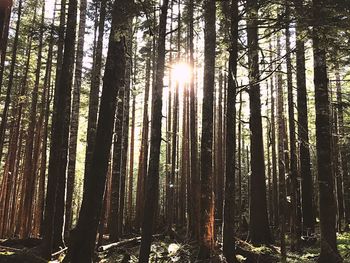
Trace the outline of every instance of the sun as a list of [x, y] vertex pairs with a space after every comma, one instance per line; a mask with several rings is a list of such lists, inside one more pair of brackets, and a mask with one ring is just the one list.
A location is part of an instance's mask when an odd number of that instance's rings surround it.
[[191, 67], [187, 63], [181, 62], [179, 63], [177, 63], [172, 66], [171, 75], [172, 80], [182, 84], [189, 83], [191, 80], [192, 71]]

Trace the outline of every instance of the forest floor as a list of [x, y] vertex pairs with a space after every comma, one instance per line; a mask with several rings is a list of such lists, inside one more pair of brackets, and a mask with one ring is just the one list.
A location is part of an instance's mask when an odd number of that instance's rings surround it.
[[[176, 241], [173, 237], [163, 235], [159, 235], [154, 238], [151, 249], [150, 262], [161, 263], [166, 263], [175, 262], [184, 263], [195, 262], [198, 251], [198, 245], [196, 242], [187, 240]], [[102, 263], [137, 263], [137, 256], [140, 244], [140, 238], [134, 237], [111, 245], [109, 244], [99, 247], [99, 251], [96, 254], [95, 262]], [[255, 247], [245, 241], [237, 240], [237, 257], [240, 262], [253, 263], [257, 262], [262, 263], [267, 263], [280, 262], [279, 257], [280, 255], [278, 247], [273, 245], [268, 247]], [[0, 243], [0, 262], [9, 263], [42, 263], [46, 261], [32, 254], [30, 249], [30, 245], [17, 241], [13, 243], [6, 241]], [[313, 244], [303, 248], [302, 252], [296, 253], [289, 252], [287, 256], [287, 262], [294, 263], [314, 263], [318, 257], [319, 251], [319, 241], [313, 242]], [[339, 251], [344, 259], [344, 263], [350, 263], [350, 233], [338, 234], [338, 245]], [[224, 262], [219, 244], [217, 248], [217, 254], [208, 262], [213, 263]], [[56, 260], [50, 262], [60, 262], [64, 256], [63, 252]]]

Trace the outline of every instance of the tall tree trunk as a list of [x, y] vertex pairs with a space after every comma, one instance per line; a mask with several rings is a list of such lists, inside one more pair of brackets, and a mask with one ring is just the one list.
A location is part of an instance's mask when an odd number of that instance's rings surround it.
[[[279, 221], [278, 192], [278, 187], [277, 170], [277, 166], [276, 139], [276, 128], [275, 113], [276, 109], [275, 104], [275, 88], [273, 75], [270, 80], [271, 100], [271, 142], [272, 172], [272, 191], [273, 213], [273, 225], [277, 227], [279, 225]], [[269, 44], [270, 56], [270, 63], [271, 65], [270, 68], [272, 72], [272, 60], [273, 62], [272, 55], [272, 47], [271, 40]]]
[[256, 0], [247, 0], [248, 16], [247, 28], [248, 46], [249, 81], [250, 83], [249, 91], [250, 103], [250, 119], [251, 141], [251, 177], [250, 184], [251, 188], [250, 205], [250, 213], [249, 236], [250, 240], [256, 244], [268, 244], [271, 242], [271, 238], [268, 220], [266, 194], [265, 173], [265, 169], [263, 147], [263, 136], [261, 114], [261, 104], [259, 78], [259, 62], [258, 23], [258, 4]]
[[[230, 9], [231, 13], [230, 38], [231, 45], [229, 51], [229, 63], [228, 80], [227, 103], [226, 128], [227, 144], [225, 153], [226, 157], [225, 185], [224, 212], [223, 237], [223, 252], [228, 263], [232, 263], [237, 262], [235, 250], [235, 203], [235, 182], [236, 148], [236, 110], [235, 106], [236, 98], [236, 81], [237, 71], [238, 49], [238, 24], [239, 20], [238, 15], [238, 0], [232, 0]], [[239, 206], [239, 212], [241, 212], [241, 206]], [[239, 151], [237, 155], [241, 155]], [[240, 112], [241, 110], [241, 104], [240, 106]]]
[[[286, 175], [285, 146], [286, 142], [285, 129], [284, 103], [283, 86], [283, 82], [281, 70], [281, 66], [279, 64], [278, 68], [277, 79], [277, 109], [278, 131], [278, 168], [279, 190], [279, 224], [280, 238], [281, 258], [281, 262], [285, 263], [287, 255], [286, 254], [286, 236], [285, 238], [286, 230], [286, 217], [287, 211], [286, 188]], [[281, 55], [281, 49], [280, 38], [278, 35], [277, 40], [277, 56], [280, 57]]]
[[88, 124], [87, 131], [87, 142], [85, 160], [85, 164], [84, 177], [87, 180], [84, 180], [84, 189], [90, 177], [86, 174], [90, 171], [91, 159], [94, 148], [97, 125], [98, 114], [100, 85], [102, 62], [103, 40], [105, 22], [106, 10], [106, 4], [107, 0], [101, 0], [100, 13], [100, 19], [98, 23], [98, 37], [95, 51], [93, 64], [92, 69], [91, 85], [90, 89], [89, 98]]
[[157, 210], [158, 200], [157, 201], [159, 186], [159, 169], [160, 151], [161, 141], [162, 107], [163, 82], [165, 62], [165, 46], [166, 30], [168, 6], [169, 0], [164, 0], [161, 9], [159, 26], [158, 49], [158, 54], [156, 68], [156, 77], [152, 92], [152, 106], [150, 154], [149, 167], [147, 175], [146, 194], [142, 228], [142, 238], [140, 250], [139, 263], [148, 262], [152, 238], [152, 234], [154, 225], [154, 218]]
[[[336, 209], [334, 191], [334, 181], [332, 175], [332, 169], [331, 165], [332, 161], [331, 153], [330, 114], [329, 94], [327, 73], [326, 50], [323, 43], [327, 40], [326, 28], [317, 26], [313, 30], [314, 77], [315, 93], [316, 123], [316, 139], [317, 161], [320, 201], [320, 216], [321, 238], [321, 253], [318, 259], [320, 263], [326, 263], [340, 262], [340, 256], [337, 249], [336, 236]], [[323, 18], [327, 17], [328, 13], [325, 7], [326, 1], [320, 0], [313, 0], [313, 11], [314, 21], [316, 25], [320, 25], [324, 24]]]
[[[123, 109], [123, 116], [122, 125], [123, 129], [122, 134], [122, 147], [120, 173], [120, 196], [119, 200], [118, 223], [118, 231], [121, 236], [123, 234], [124, 224], [124, 214], [126, 186], [127, 163], [128, 153], [128, 146], [129, 128], [130, 94], [131, 63], [129, 60], [127, 64], [125, 80], [125, 93]], [[132, 50], [132, 40], [130, 39], [127, 44], [128, 46], [128, 50]], [[132, 38], [132, 33], [130, 29], [130, 38]]]
[[340, 147], [341, 161], [343, 176], [344, 199], [345, 221], [345, 230], [349, 230], [350, 218], [350, 195], [349, 191], [344, 190], [350, 188], [350, 178], [348, 166], [348, 154], [346, 145], [344, 141], [345, 140], [344, 117], [344, 103], [342, 97], [342, 87], [341, 87], [339, 71], [337, 69], [336, 74], [336, 86], [338, 113], [338, 117], [339, 133], [342, 141]]
[[115, 120], [114, 134], [113, 147], [113, 153], [112, 176], [112, 181], [111, 192], [110, 207], [109, 230], [110, 235], [108, 239], [112, 242], [119, 240], [119, 234], [118, 230], [119, 220], [120, 196], [120, 185], [121, 171], [122, 149], [123, 121], [123, 115], [125, 99], [125, 85], [119, 89], [117, 106], [117, 110]]
[[72, 204], [74, 191], [75, 173], [76, 162], [77, 144], [78, 137], [79, 119], [80, 95], [82, 76], [82, 70], [84, 51], [84, 40], [85, 34], [86, 16], [87, 0], [80, 0], [80, 16], [78, 36], [77, 49], [77, 55], [76, 60], [74, 81], [73, 94], [71, 116], [71, 122], [69, 144], [69, 150], [67, 180], [66, 208], [65, 233], [67, 237], [72, 226], [72, 219], [73, 215], [72, 210]]
[[[296, 140], [296, 133], [294, 117], [295, 117], [294, 110], [293, 84], [292, 65], [291, 57], [290, 38], [291, 38], [289, 26], [290, 26], [288, 21], [285, 29], [286, 45], [286, 53], [287, 75], [288, 99], [288, 113], [290, 145], [290, 168], [291, 190], [291, 203], [292, 207], [291, 216], [291, 251], [300, 250], [301, 231], [300, 204], [298, 173], [297, 163]], [[290, 18], [290, 8], [289, 3], [286, 2], [286, 12], [287, 20], [291, 19]]]
[[[145, 83], [145, 88], [143, 110], [143, 117], [142, 126], [141, 141], [139, 158], [138, 173], [137, 181], [136, 200], [135, 228], [139, 229], [142, 221], [144, 203], [145, 189], [145, 184], [147, 172], [148, 150], [148, 137], [149, 129], [148, 105], [149, 98], [150, 84], [151, 60], [149, 57], [146, 62]], [[151, 54], [151, 48], [148, 53]]]
[[50, 152], [47, 189], [47, 194], [45, 212], [44, 245], [44, 254], [45, 258], [50, 259], [52, 248], [57, 248], [63, 244], [64, 212], [66, 172], [69, 134], [71, 93], [74, 63], [75, 51], [77, 4], [77, 0], [70, 0], [68, 8], [67, 28], [64, 41], [65, 45], [61, 72], [59, 75], [58, 85], [56, 90], [52, 123], [52, 131]]
[[129, 175], [128, 198], [127, 221], [129, 225], [128, 224], [129, 228], [132, 224], [133, 218], [134, 205], [133, 204], [133, 194], [134, 174], [134, 156], [135, 132], [135, 128], [136, 100], [136, 96], [137, 95], [133, 94], [132, 110], [132, 114], [131, 121], [132, 121], [131, 126], [130, 147], [130, 162]]
[[94, 165], [89, 166], [89, 171], [86, 173], [89, 177], [85, 184], [85, 189], [81, 208], [77, 225], [71, 236], [71, 241], [69, 246], [67, 255], [63, 262], [92, 262], [93, 253], [95, 245], [97, 230], [99, 223], [102, 206], [111, 147], [112, 140], [114, 119], [116, 106], [116, 98], [118, 91], [125, 83], [126, 55], [126, 44], [132, 15], [131, 8], [134, 2], [125, 0], [116, 0], [113, 5], [112, 18], [112, 25], [109, 42], [103, 85], [96, 135], [96, 139], [94, 149], [91, 157], [91, 161]]
[[215, 159], [216, 159], [216, 192], [217, 196], [216, 203], [216, 218], [221, 224], [223, 219], [224, 185], [224, 174], [223, 151], [223, 145], [222, 141], [223, 135], [223, 125], [222, 121], [223, 117], [223, 109], [222, 105], [223, 95], [223, 74], [221, 68], [219, 73], [218, 94], [218, 98], [217, 121], [217, 134], [216, 138], [217, 138], [216, 142], [217, 148]]
[[302, 197], [302, 211], [303, 233], [306, 234], [313, 233], [315, 228], [315, 216], [313, 204], [313, 186], [311, 170], [311, 165], [309, 143], [308, 113], [307, 98], [305, 64], [305, 46], [304, 42], [305, 32], [305, 26], [303, 23], [303, 0], [296, 0], [296, 9], [298, 14], [296, 32], [296, 66], [297, 88], [298, 125], [299, 154], [301, 179]]
[[191, 217], [191, 222], [192, 236], [197, 239], [199, 238], [200, 228], [199, 210], [200, 196], [199, 180], [200, 180], [198, 165], [198, 147], [197, 122], [197, 111], [195, 85], [195, 77], [194, 73], [195, 69], [194, 52], [194, 14], [194, 0], [190, 0], [188, 8], [189, 16], [189, 42], [190, 64], [192, 71], [190, 83], [190, 121], [189, 125], [190, 133], [190, 143], [191, 181], [191, 209], [192, 213], [190, 219]]
[[213, 102], [214, 90], [215, 68], [215, 55], [216, 29], [215, 25], [216, 21], [216, 5], [214, 0], [204, 0], [204, 11], [205, 31], [204, 38], [204, 68], [203, 91], [202, 120], [201, 153], [201, 180], [200, 184], [201, 188], [200, 211], [200, 248], [198, 256], [198, 260], [204, 260], [209, 259], [213, 252], [214, 246], [214, 206], [213, 179], [212, 168], [213, 158], [212, 154], [213, 136]]

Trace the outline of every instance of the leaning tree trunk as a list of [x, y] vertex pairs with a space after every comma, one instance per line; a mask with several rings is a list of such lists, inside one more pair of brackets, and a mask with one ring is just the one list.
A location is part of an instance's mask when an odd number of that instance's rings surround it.
[[268, 220], [266, 195], [265, 172], [263, 138], [261, 111], [260, 86], [259, 83], [259, 62], [258, 25], [258, 5], [257, 0], [247, 0], [248, 16], [247, 28], [248, 46], [249, 81], [250, 83], [249, 91], [250, 103], [250, 119], [251, 141], [251, 172], [250, 187], [251, 193], [250, 200], [250, 213], [249, 236], [250, 240], [256, 244], [268, 244], [271, 242], [271, 238]]
[[204, 0], [204, 7], [205, 34], [204, 39], [204, 72], [203, 87], [202, 126], [201, 149], [201, 175], [200, 190], [201, 194], [200, 203], [200, 248], [198, 256], [198, 260], [205, 260], [209, 259], [213, 252], [214, 246], [214, 208], [213, 179], [212, 168], [213, 158], [212, 154], [213, 136], [213, 102], [214, 90], [215, 68], [215, 54], [216, 32], [215, 24], [216, 22], [216, 5], [214, 0]]
[[67, 255], [63, 262], [92, 262], [93, 254], [95, 246], [97, 230], [99, 223], [102, 206], [111, 147], [112, 141], [114, 119], [116, 107], [116, 98], [118, 91], [125, 83], [126, 55], [126, 45], [128, 29], [131, 25], [130, 21], [132, 17], [131, 7], [133, 3], [127, 0], [116, 0], [113, 5], [112, 18], [112, 26], [110, 36], [101, 99], [94, 149], [91, 157], [91, 161], [94, 165], [89, 166], [89, 170], [87, 174], [89, 177], [85, 184], [85, 189], [81, 208], [77, 225], [72, 234]]
[[157, 201], [159, 186], [159, 165], [160, 157], [162, 113], [163, 78], [164, 77], [165, 59], [165, 47], [166, 29], [168, 5], [169, 0], [164, 0], [161, 9], [159, 28], [158, 47], [158, 55], [156, 67], [156, 77], [152, 92], [152, 107], [150, 152], [149, 167], [147, 175], [146, 193], [142, 227], [142, 238], [139, 259], [139, 263], [148, 262], [152, 238], [152, 234], [154, 225], [154, 218], [156, 213], [158, 201]]
[[[324, 44], [327, 39], [327, 26], [320, 27], [318, 26], [314, 28], [313, 37], [314, 71], [315, 98], [316, 118], [316, 139], [317, 161], [318, 178], [319, 182], [320, 208], [321, 248], [321, 253], [318, 259], [319, 263], [331, 263], [340, 262], [340, 256], [337, 249], [336, 234], [336, 206], [334, 192], [334, 182], [332, 174], [331, 138], [330, 121], [330, 111], [326, 56], [326, 51]], [[322, 0], [313, 0], [313, 13], [316, 25], [321, 25], [325, 24], [324, 18], [329, 16], [326, 8], [324, 8], [326, 1]]]

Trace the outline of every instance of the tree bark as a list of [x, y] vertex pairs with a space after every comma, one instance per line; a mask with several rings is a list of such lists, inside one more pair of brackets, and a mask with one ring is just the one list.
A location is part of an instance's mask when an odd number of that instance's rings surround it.
[[309, 143], [308, 113], [307, 98], [305, 64], [305, 46], [304, 42], [305, 32], [305, 25], [303, 25], [303, 0], [296, 0], [296, 9], [298, 14], [296, 32], [296, 66], [297, 88], [298, 125], [299, 154], [301, 179], [302, 193], [302, 210], [303, 232], [305, 234], [313, 233], [315, 229], [315, 216], [313, 204], [313, 187], [311, 169], [311, 165]]
[[210, 258], [213, 253], [214, 245], [214, 204], [213, 181], [214, 180], [212, 168], [213, 160], [212, 148], [213, 144], [213, 102], [214, 90], [215, 68], [215, 55], [216, 29], [215, 25], [216, 21], [216, 5], [214, 0], [205, 0], [203, 5], [204, 11], [204, 20], [205, 24], [204, 29], [204, 68], [203, 91], [202, 120], [201, 153], [201, 175], [200, 190], [201, 194], [200, 203], [200, 247], [198, 255], [198, 260], [206, 260]]
[[76, 163], [77, 143], [78, 137], [79, 119], [80, 97], [82, 77], [82, 71], [84, 51], [85, 25], [86, 27], [86, 16], [87, 0], [80, 0], [80, 16], [77, 47], [77, 55], [76, 60], [73, 93], [71, 116], [71, 122], [69, 144], [68, 168], [67, 179], [66, 209], [65, 232], [65, 236], [69, 237], [69, 232], [72, 226], [73, 208], [73, 197], [74, 191], [75, 173]]
[[91, 157], [91, 161], [94, 165], [89, 166], [89, 170], [87, 174], [89, 177], [85, 184], [85, 189], [81, 208], [77, 225], [72, 233], [67, 255], [63, 262], [92, 262], [93, 252], [95, 247], [96, 237], [102, 206], [111, 147], [112, 140], [114, 119], [116, 106], [116, 98], [118, 91], [125, 83], [126, 55], [126, 43], [130, 26], [130, 21], [132, 17], [131, 7], [133, 2], [125, 0], [116, 0], [113, 5], [112, 18], [112, 24], [109, 42], [101, 99], [94, 149]]
[[268, 244], [271, 242], [271, 238], [268, 220], [266, 194], [265, 173], [265, 169], [263, 147], [263, 136], [261, 114], [261, 105], [259, 79], [259, 62], [258, 25], [258, 4], [256, 0], [247, 0], [248, 16], [247, 32], [248, 42], [248, 54], [249, 76], [250, 88], [249, 86], [250, 108], [250, 119], [251, 141], [251, 175], [250, 184], [251, 188], [250, 209], [249, 237], [253, 244]]
[[[324, 44], [327, 39], [326, 27], [314, 27], [313, 32], [314, 75], [315, 95], [316, 121], [316, 139], [317, 161], [318, 178], [319, 182], [320, 212], [321, 242], [321, 253], [318, 259], [319, 263], [331, 263], [340, 261], [340, 256], [337, 249], [336, 236], [336, 209], [334, 191], [334, 181], [332, 175], [332, 168], [330, 123], [329, 94], [327, 73], [326, 52]], [[328, 13], [325, 7], [326, 2], [322, 0], [313, 0], [313, 14], [315, 23], [319, 25], [324, 23], [323, 18], [327, 17]]]
[[[233, 263], [237, 262], [235, 248], [235, 180], [236, 150], [236, 108], [235, 104], [236, 100], [236, 83], [238, 51], [238, 25], [239, 21], [238, 14], [238, 0], [232, 0], [230, 8], [231, 13], [230, 22], [231, 20], [230, 31], [230, 41], [231, 45], [229, 51], [229, 63], [228, 80], [227, 103], [226, 128], [227, 143], [225, 152], [226, 158], [225, 182], [224, 211], [223, 234], [223, 252], [228, 263]], [[241, 207], [239, 207], [239, 212], [241, 212]]]
[[148, 262], [152, 238], [152, 234], [154, 225], [154, 218], [157, 210], [159, 185], [159, 163], [160, 157], [161, 135], [162, 113], [162, 105], [163, 83], [165, 60], [165, 46], [166, 30], [168, 6], [169, 0], [164, 0], [161, 8], [159, 28], [158, 47], [158, 54], [156, 68], [156, 76], [155, 83], [152, 94], [152, 106], [150, 154], [149, 167], [147, 175], [146, 194], [142, 228], [142, 238], [138, 263]]
[[64, 41], [65, 45], [61, 70], [55, 91], [56, 92], [53, 112], [50, 154], [49, 162], [46, 205], [45, 209], [44, 246], [44, 258], [50, 259], [52, 249], [63, 245], [64, 214], [65, 190], [66, 172], [69, 137], [70, 113], [71, 93], [74, 63], [75, 51], [76, 28], [77, 4], [77, 0], [70, 0], [68, 8], [67, 28]]

